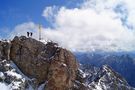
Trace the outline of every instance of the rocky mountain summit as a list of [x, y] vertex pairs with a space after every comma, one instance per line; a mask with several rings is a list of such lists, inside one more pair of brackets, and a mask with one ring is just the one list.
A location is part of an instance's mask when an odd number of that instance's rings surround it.
[[2, 90], [135, 90], [134, 88], [130, 87], [124, 78], [123, 78], [109, 67], [110, 66], [102, 66], [104, 67], [100, 69], [92, 66], [83, 66], [79, 64], [73, 54], [69, 51], [58, 46], [57, 43], [52, 42], [48, 42], [45, 44], [41, 42], [31, 38], [28, 38], [24, 36], [18, 37], [16, 36], [13, 40], [9, 42], [7, 41], [0, 41], [0, 87], [3, 87], [7, 88]]
[[[130, 87], [126, 80], [116, 72], [110, 67], [108, 65], [104, 65], [100, 68], [94, 67], [95, 66], [86, 65], [82, 65], [81, 68], [82, 69], [78, 71], [80, 72], [79, 77], [80, 77], [82, 81], [80, 82], [83, 83], [85, 85], [85, 89], [81, 89], [84, 90], [135, 90], [134, 88]], [[77, 86], [80, 88], [79, 86], [81, 85]], [[87, 85], [87, 89], [86, 87]]]

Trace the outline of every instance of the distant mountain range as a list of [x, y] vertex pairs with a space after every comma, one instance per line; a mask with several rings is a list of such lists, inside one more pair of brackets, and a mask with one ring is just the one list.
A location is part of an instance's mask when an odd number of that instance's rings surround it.
[[125, 78], [131, 86], [135, 87], [135, 53], [133, 52], [84, 52], [86, 53], [82, 52], [84, 53], [80, 52], [82, 53], [78, 52], [80, 53], [74, 53], [77, 58], [77, 59], [81, 64], [86, 65], [92, 65], [97, 67], [101, 67], [101, 66], [106, 64], [107, 65], [111, 66], [114, 70], [118, 72], [124, 77], [125, 77]]

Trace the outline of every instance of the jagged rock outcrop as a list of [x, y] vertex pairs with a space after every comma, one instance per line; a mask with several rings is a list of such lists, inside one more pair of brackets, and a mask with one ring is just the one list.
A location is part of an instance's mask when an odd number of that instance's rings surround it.
[[[78, 86], [77, 85], [75, 90], [135, 90], [135, 88], [130, 87], [130, 86], [125, 79], [113, 70], [112, 69], [112, 68], [106, 65], [103, 65], [103, 67], [99, 69], [100, 68], [95, 68], [91, 67], [93, 68], [92, 70], [90, 66], [89, 68], [86, 67], [82, 69], [84, 70], [80, 72], [80, 76], [78, 76], [82, 79], [77, 79], [77, 82], [80, 83]], [[84, 79], [83, 82], [80, 80]], [[84, 89], [81, 89], [82, 88]]]
[[72, 53], [66, 50], [59, 47], [54, 43], [52, 42], [48, 42], [46, 45], [44, 44], [43, 43], [31, 38], [27, 38], [23, 36], [21, 37], [15, 37], [11, 43], [10, 56], [11, 60], [20, 68], [22, 72], [31, 78], [35, 78], [35, 82], [38, 86], [41, 82], [47, 81], [46, 86], [46, 90], [66, 90], [70, 89], [73, 85], [73, 81], [74, 81], [76, 77], [76, 73], [78, 68], [78, 63], [77, 63], [75, 58]]
[[37, 81], [34, 82], [40, 83], [44, 82], [47, 78], [47, 75], [49, 66], [49, 62], [47, 60], [41, 59], [41, 57], [39, 55], [40, 52], [42, 55], [43, 50], [45, 50], [45, 45], [43, 43], [39, 42], [34, 39], [28, 38], [21, 36], [23, 37], [18, 38], [20, 37], [15, 37], [11, 43], [10, 57], [13, 61], [20, 69], [23, 73], [31, 78], [35, 78]]
[[22, 77], [22, 75], [18, 73], [17, 72], [11, 65], [11, 61], [10, 63], [9, 61], [0, 59], [0, 82], [5, 83], [6, 83], [8, 90], [25, 90], [26, 86], [26, 81], [24, 77]]
[[76, 76], [76, 72], [78, 68], [77, 62], [76, 62], [75, 58], [72, 53], [64, 49], [59, 49], [54, 56], [51, 62], [48, 75], [48, 79], [47, 90], [69, 90], [73, 85], [73, 81], [75, 81]]
[[0, 58], [3, 59], [9, 60], [11, 58], [9, 56], [11, 44], [7, 41], [0, 41]]

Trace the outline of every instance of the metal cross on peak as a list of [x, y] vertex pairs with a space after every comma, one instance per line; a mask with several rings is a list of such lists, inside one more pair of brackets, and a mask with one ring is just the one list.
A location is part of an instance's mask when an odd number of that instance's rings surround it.
[[39, 40], [43, 39], [41, 37], [41, 33], [42, 27], [39, 23], [38, 30], [39, 28]]

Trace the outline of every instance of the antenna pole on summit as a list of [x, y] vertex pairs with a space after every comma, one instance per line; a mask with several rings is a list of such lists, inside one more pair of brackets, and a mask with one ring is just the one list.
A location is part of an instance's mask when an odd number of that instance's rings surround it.
[[38, 28], [39, 28], [39, 40], [41, 40], [41, 30], [42, 26], [40, 24]]

